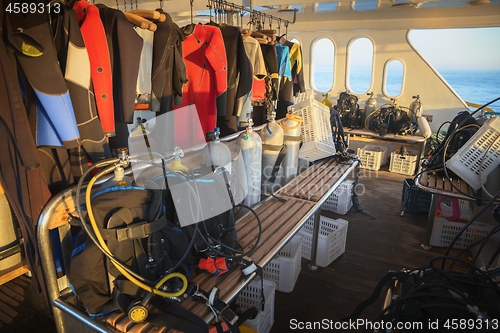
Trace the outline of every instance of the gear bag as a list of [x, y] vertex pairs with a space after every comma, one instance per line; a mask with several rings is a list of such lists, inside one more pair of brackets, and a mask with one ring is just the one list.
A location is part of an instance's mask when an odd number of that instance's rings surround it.
[[[183, 231], [168, 220], [163, 212], [161, 191], [145, 189], [133, 186], [117, 186], [99, 190], [93, 194], [91, 201], [96, 223], [112, 255], [134, 272], [149, 281], [156, 281], [165, 272], [176, 264], [189, 249], [189, 242]], [[99, 315], [119, 308], [124, 312], [132, 302], [146, 294], [144, 290], [126, 279], [116, 268], [91, 239], [83, 229], [78, 236], [73, 250], [69, 272], [69, 280], [72, 288], [90, 314]], [[194, 263], [190, 252], [180, 267], [186, 273]], [[175, 278], [171, 282], [175, 290]]]
[[395, 106], [391, 105], [392, 106], [383, 107], [378, 111], [368, 118], [368, 128], [372, 131], [380, 134], [380, 136], [384, 136], [388, 133], [401, 134], [412, 134], [415, 127], [415, 124], [412, 123], [410, 118], [407, 112]]

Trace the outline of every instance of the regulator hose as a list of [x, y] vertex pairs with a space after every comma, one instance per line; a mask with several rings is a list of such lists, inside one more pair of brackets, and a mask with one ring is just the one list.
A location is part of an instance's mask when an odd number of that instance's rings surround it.
[[[130, 272], [130, 270], [123, 267], [113, 260], [111, 262], [121, 274], [134, 284], [148, 292], [152, 292], [156, 295], [169, 298], [181, 297], [187, 289], [188, 285], [187, 279], [183, 274], [175, 272], [166, 275], [159, 280], [154, 287], [147, 284], [134, 277]], [[110, 167], [100, 172], [91, 178], [86, 188], [85, 198], [88, 215], [91, 226], [101, 248], [110, 255], [112, 255], [99, 230], [93, 211], [91, 201], [91, 190], [97, 179], [107, 173], [111, 172], [114, 168]], [[160, 289], [166, 282], [173, 278], [180, 278], [183, 283], [183, 287], [178, 292], [170, 293], [165, 292]]]

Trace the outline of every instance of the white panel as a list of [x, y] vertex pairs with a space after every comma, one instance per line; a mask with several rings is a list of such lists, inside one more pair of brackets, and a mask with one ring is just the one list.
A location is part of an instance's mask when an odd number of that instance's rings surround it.
[[86, 49], [78, 47], [71, 43], [69, 43], [68, 50], [68, 62], [66, 66], [65, 78], [80, 85], [84, 87], [90, 87], [90, 81], [91, 77], [90, 72], [90, 66], [89, 57]]

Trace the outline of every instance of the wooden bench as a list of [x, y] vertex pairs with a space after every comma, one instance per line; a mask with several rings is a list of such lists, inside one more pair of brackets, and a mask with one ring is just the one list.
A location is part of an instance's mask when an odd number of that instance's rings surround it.
[[[84, 310], [74, 304], [74, 295], [68, 287], [68, 283], [64, 270], [57, 271], [54, 263], [51, 230], [57, 230], [61, 241], [64, 267], [69, 267], [71, 247], [69, 216], [75, 214], [75, 188], [71, 188], [52, 198], [44, 209], [40, 217], [38, 227], [38, 239], [50, 302], [54, 313], [54, 318], [59, 332], [77, 332], [82, 333], [87, 331], [108, 332], [172, 332], [165, 328], [146, 323], [137, 324], [130, 321], [125, 313], [116, 312], [104, 318], [94, 319], [88, 316]], [[262, 267], [266, 266], [292, 237], [296, 234], [309, 217], [314, 216], [319, 221], [320, 206], [357, 165], [357, 161], [339, 162], [334, 159], [329, 159], [313, 165], [276, 193], [282, 200], [271, 197], [254, 207], [262, 222], [262, 233], [259, 245], [251, 255], [254, 262]], [[220, 292], [219, 296], [224, 302], [228, 303], [235, 299], [241, 290], [255, 277], [256, 272], [245, 278], [238, 266], [226, 273], [217, 277], [203, 271], [189, 278], [205, 291], [209, 291], [216, 286]], [[258, 238], [258, 230], [255, 218], [251, 213], [240, 219], [236, 224], [238, 239], [245, 250], [251, 248]], [[188, 298], [180, 303], [183, 307], [209, 322], [214, 318], [207, 306]], [[314, 267], [315, 247], [318, 234], [318, 230], [313, 236], [313, 255], [312, 262]]]

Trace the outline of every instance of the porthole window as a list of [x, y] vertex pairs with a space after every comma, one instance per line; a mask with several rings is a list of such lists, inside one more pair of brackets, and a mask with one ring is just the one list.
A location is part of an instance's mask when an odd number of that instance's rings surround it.
[[331, 90], [333, 86], [334, 70], [334, 55], [335, 49], [334, 44], [329, 38], [321, 38], [313, 43], [312, 50], [312, 76], [311, 80], [313, 89], [320, 92], [327, 92]]
[[337, 9], [338, 5], [338, 3], [336, 2], [324, 2], [322, 3], [317, 3], [315, 9], [316, 12], [318, 13], [323, 12], [334, 11]]
[[370, 39], [362, 37], [354, 40], [348, 47], [348, 81], [347, 85], [349, 90], [353, 93], [358, 94], [364, 94], [370, 89], [371, 85], [372, 75], [373, 53], [374, 49], [372, 41]]
[[402, 93], [403, 84], [403, 80], [404, 66], [402, 62], [398, 60], [394, 59], [393, 60], [389, 60], [386, 64], [384, 79], [384, 93], [389, 97], [393, 97], [397, 96]]

